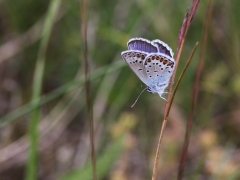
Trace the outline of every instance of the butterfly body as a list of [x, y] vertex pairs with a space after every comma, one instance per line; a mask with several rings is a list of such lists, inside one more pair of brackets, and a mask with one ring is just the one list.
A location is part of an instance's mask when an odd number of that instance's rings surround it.
[[159, 40], [150, 41], [146, 39], [140, 38], [134, 38], [129, 40], [127, 44], [129, 49], [129, 50], [121, 52], [123, 58], [136, 75], [140, 78], [141, 81], [147, 85], [147, 91], [153, 93], [158, 93], [160, 97], [166, 100], [162, 95], [165, 93], [164, 90], [168, 86], [169, 82], [174, 70], [175, 65], [175, 61], [173, 58], [173, 53], [171, 48], [165, 43]]

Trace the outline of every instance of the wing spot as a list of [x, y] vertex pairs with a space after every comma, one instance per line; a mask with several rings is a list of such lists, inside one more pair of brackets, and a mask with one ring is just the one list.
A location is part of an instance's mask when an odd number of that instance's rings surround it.
[[158, 66], [161, 67], [161, 65]]
[[163, 68], [160, 69], [163, 70]]
[[159, 76], [158, 74], [157, 76]]
[[147, 62], [151, 62], [151, 59], [149, 58], [148, 57]]
[[143, 55], [141, 56], [142, 60], [145, 59], [145, 56]]
[[175, 64], [173, 62], [169, 62], [167, 66], [173, 66]]
[[168, 71], [169, 73], [171, 72], [169, 71]]
[[163, 63], [164, 65], [168, 63], [168, 60], [164, 60]]
[[137, 54], [137, 57], [140, 58], [140, 54]]
[[142, 61], [139, 61], [139, 63], [142, 63]]
[[163, 62], [164, 59], [162, 58], [161, 57], [160, 62]]
[[145, 65], [146, 67], [147, 63], [146, 61], [144, 65]]
[[149, 72], [149, 70], [146, 71]]
[[156, 59], [155, 58], [155, 56], [152, 56], [152, 60]]
[[160, 59], [159, 56], [156, 56], [156, 60], [159, 60]]
[[148, 76], [151, 77], [153, 76]]
[[150, 64], [149, 67], [152, 67]]
[[142, 70], [144, 69], [137, 69], [141, 71]]
[[159, 72], [155, 70], [154, 72]]

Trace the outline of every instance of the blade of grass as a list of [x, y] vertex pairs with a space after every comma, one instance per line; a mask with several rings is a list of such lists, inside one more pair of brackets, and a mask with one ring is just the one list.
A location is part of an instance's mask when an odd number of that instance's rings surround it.
[[183, 176], [183, 172], [184, 170], [187, 152], [190, 136], [192, 125], [195, 107], [197, 102], [198, 93], [200, 77], [202, 70], [203, 63], [205, 51], [206, 49], [207, 37], [210, 24], [211, 20], [213, 5], [213, 0], [209, 0], [208, 3], [207, 12], [206, 14], [204, 28], [201, 42], [202, 42], [200, 50], [200, 55], [197, 67], [193, 90], [192, 97], [191, 107], [187, 123], [187, 126], [185, 136], [184, 143], [181, 155], [180, 163], [178, 171], [178, 180], [181, 180]]
[[[166, 126], [167, 121], [168, 120], [164, 119], [162, 124], [160, 133], [158, 145], [157, 149], [156, 156], [154, 164], [153, 174], [152, 179], [155, 180], [156, 178], [157, 170], [158, 166], [158, 162], [160, 155], [160, 150], [163, 134], [164, 131]], [[194, 47], [193, 51], [191, 53], [185, 66], [178, 79], [175, 89], [174, 89], [172, 97], [169, 103], [170, 104], [169, 109], [167, 112], [167, 118], [174, 98], [179, 85], [184, 74], [190, 63], [195, 52], [198, 45], [198, 42], [197, 42]]]
[[[198, 5], [200, 2], [200, 0], [194, 0], [192, 1], [192, 5], [189, 13], [189, 11], [186, 12], [183, 20], [182, 25], [179, 32], [178, 39], [178, 46], [176, 55], [175, 62], [176, 63], [174, 71], [170, 81], [173, 82], [174, 82], [175, 77], [178, 64], [181, 54], [182, 50], [185, 40], [191, 22], [196, 12]], [[160, 134], [158, 142], [156, 154], [155, 161], [153, 169], [152, 180], [156, 180], [157, 176], [158, 163], [160, 155], [161, 144], [164, 130], [167, 122], [167, 115], [170, 108], [170, 101], [172, 88], [173, 84], [169, 84], [169, 92], [167, 96], [167, 101], [165, 105], [163, 120], [163, 122], [160, 130]]]
[[[59, 8], [61, 0], [52, 0], [49, 5], [48, 14], [47, 12], [46, 20], [44, 24], [41, 41], [40, 40], [40, 45], [37, 58], [34, 75], [33, 80], [33, 91], [32, 98], [33, 104], [36, 104], [36, 100], [40, 97], [42, 86], [42, 82], [45, 64], [45, 59], [47, 47], [52, 29], [53, 24], [57, 11]], [[37, 179], [37, 174], [38, 152], [37, 154], [38, 148], [38, 128], [39, 116], [40, 114], [39, 109], [35, 109], [32, 113], [30, 117], [30, 120], [28, 130], [29, 142], [30, 140], [29, 155], [26, 170], [25, 179], [29, 180], [33, 180]]]
[[96, 180], [97, 180], [96, 160], [95, 155], [94, 137], [94, 133], [93, 114], [93, 109], [91, 91], [91, 82], [89, 79], [89, 74], [90, 69], [88, 60], [88, 56], [87, 37], [87, 14], [88, 0], [81, 0], [80, 3], [80, 10], [81, 24], [81, 28], [82, 48], [82, 59], [84, 64], [85, 74], [85, 79], [86, 97], [86, 101], [88, 113], [89, 126], [90, 130], [90, 134], [91, 152], [92, 167], [93, 175], [93, 179]]

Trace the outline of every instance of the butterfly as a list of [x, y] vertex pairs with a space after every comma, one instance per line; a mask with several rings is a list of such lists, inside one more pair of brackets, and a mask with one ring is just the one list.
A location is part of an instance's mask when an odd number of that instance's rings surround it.
[[174, 71], [175, 63], [173, 56], [174, 55], [171, 48], [165, 43], [157, 39], [152, 41], [142, 38], [132, 38], [127, 42], [128, 50], [121, 53], [122, 57], [133, 71], [139, 78], [141, 81], [147, 85], [146, 90], [151, 93], [158, 93], [161, 98], [167, 101], [162, 95], [169, 92], [164, 92], [168, 85], [171, 77]]

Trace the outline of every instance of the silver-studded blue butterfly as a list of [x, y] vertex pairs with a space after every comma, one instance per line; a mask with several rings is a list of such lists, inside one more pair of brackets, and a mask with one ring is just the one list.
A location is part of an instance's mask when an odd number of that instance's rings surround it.
[[157, 40], [150, 41], [146, 39], [140, 38], [133, 38], [128, 41], [127, 45], [129, 50], [121, 52], [123, 58], [136, 75], [140, 78], [141, 81], [147, 85], [147, 91], [153, 93], [158, 93], [162, 99], [166, 100], [162, 95], [169, 92], [163, 92], [169, 84], [170, 79], [173, 73], [175, 65], [175, 61], [173, 58], [173, 53], [171, 48], [165, 43], [157, 39]]

